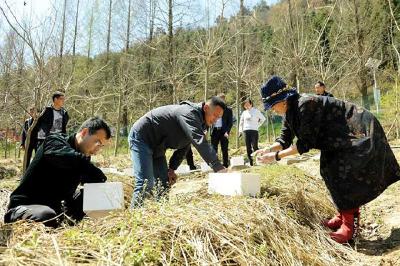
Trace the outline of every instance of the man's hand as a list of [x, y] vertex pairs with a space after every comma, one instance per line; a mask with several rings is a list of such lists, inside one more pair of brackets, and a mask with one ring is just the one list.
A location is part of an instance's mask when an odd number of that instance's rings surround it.
[[169, 183], [170, 185], [171, 186], [175, 184], [177, 180], [177, 176], [174, 170], [173, 169], [169, 169], [168, 172]]
[[20, 145], [20, 149], [25, 150], [25, 146], [24, 145]]
[[224, 137], [229, 138], [229, 133], [227, 131], [224, 135]]
[[220, 170], [216, 173], [228, 173], [229, 172], [227, 168], [224, 168]]
[[270, 152], [266, 153], [260, 156], [257, 156], [256, 159], [257, 163], [268, 164], [272, 163], [276, 161], [275, 157], [276, 153], [274, 152]]
[[265, 147], [267, 148], [261, 149], [256, 151], [251, 154], [252, 157], [257, 156], [262, 156], [266, 154], [271, 152], [271, 149], [269, 147]]

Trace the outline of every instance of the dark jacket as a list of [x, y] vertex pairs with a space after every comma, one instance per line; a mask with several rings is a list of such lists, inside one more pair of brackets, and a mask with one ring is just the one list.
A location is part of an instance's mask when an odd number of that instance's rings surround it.
[[[38, 118], [38, 121], [33, 131], [32, 130], [32, 135], [36, 137], [38, 132], [39, 132], [41, 128], [45, 132], [46, 138], [50, 133], [50, 131], [53, 125], [54, 114], [53, 111], [54, 110], [52, 106], [47, 106], [43, 114]], [[62, 120], [63, 118], [62, 125], [62, 133], [66, 134], [66, 127], [69, 120], [69, 116], [67, 111], [63, 108], [61, 108]]]
[[342, 101], [331, 97], [313, 96], [300, 96], [289, 101], [288, 109], [284, 118], [281, 134], [277, 141], [286, 149], [292, 144], [294, 137], [298, 137], [296, 145], [300, 154], [307, 152], [311, 149], [321, 149], [320, 172], [335, 203], [340, 210], [357, 208], [376, 198], [390, 185], [400, 179], [400, 168], [389, 145], [382, 127], [377, 119], [368, 111], [351, 103]]
[[79, 152], [75, 146], [75, 135], [67, 136], [63, 134], [50, 134], [39, 148], [33, 160], [30, 164], [22, 178], [19, 185], [12, 193], [10, 197], [9, 209], [21, 205], [26, 205], [37, 204], [49, 206], [55, 210], [60, 212], [62, 200], [70, 200], [79, 184], [97, 182], [106, 182], [106, 177], [101, 170], [96, 167], [90, 162], [90, 158]]
[[330, 93], [326, 91], [324, 91], [324, 93], [318, 96], [325, 96], [330, 97], [334, 97], [333, 94]]
[[[233, 125], [233, 113], [231, 108], [230, 107], [226, 107], [226, 108], [224, 111], [222, 118], [222, 126], [221, 130], [223, 134], [227, 133], [229, 134]], [[212, 127], [211, 132], [211, 134], [214, 129], [214, 127]]]
[[153, 152], [153, 157], [157, 158], [165, 156], [166, 149], [177, 149], [170, 159], [169, 168], [176, 170], [181, 163], [186, 154], [191, 144], [196, 148], [204, 160], [216, 171], [223, 169], [222, 165], [218, 159], [214, 150], [206, 139], [205, 130], [207, 130], [203, 109], [204, 103], [197, 104], [189, 102], [183, 102], [178, 105], [170, 105], [157, 108], [149, 112], [139, 119], [132, 127], [131, 131], [136, 132], [137, 136], [152, 148]]
[[[25, 146], [26, 136], [27, 138], [27, 133], [29, 129], [29, 128], [32, 124], [33, 122], [33, 118], [31, 117], [27, 119], [26, 119], [23, 126], [21, 140], [21, 146]], [[30, 143], [32, 143], [32, 139], [31, 137]]]

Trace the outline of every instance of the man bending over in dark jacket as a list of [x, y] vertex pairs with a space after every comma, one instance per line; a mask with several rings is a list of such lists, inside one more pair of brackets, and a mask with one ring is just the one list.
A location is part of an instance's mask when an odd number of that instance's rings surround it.
[[[201, 156], [210, 166], [215, 172], [222, 172], [227, 171], [218, 159], [215, 151], [207, 141], [205, 133], [206, 129], [214, 123], [217, 119], [222, 117], [226, 105], [222, 99], [218, 97], [213, 97], [205, 103], [197, 104], [189, 102], [183, 102], [178, 105], [170, 105], [161, 107], [154, 109], [143, 116], [132, 126], [129, 136], [129, 145], [132, 157], [135, 181], [135, 185], [131, 207], [138, 207], [142, 205], [143, 199], [145, 195], [151, 193], [156, 184], [160, 186], [157, 195], [163, 195], [176, 179], [175, 171], [181, 163], [187, 152], [191, 144], [196, 148]], [[175, 149], [168, 166], [165, 154], [167, 149]]]
[[39, 148], [32, 162], [27, 169], [21, 180], [19, 185], [11, 195], [8, 210], [4, 217], [5, 223], [10, 223], [19, 220], [30, 220], [41, 222], [48, 226], [55, 227], [59, 225], [63, 212], [75, 221], [79, 221], [84, 218], [83, 207], [83, 192], [77, 189], [78, 185], [85, 183], [106, 182], [106, 177], [102, 171], [95, 166], [90, 161], [90, 156], [96, 154], [104, 145], [111, 135], [109, 126], [100, 118], [96, 117], [89, 119], [83, 123], [77, 133], [70, 136], [59, 133], [50, 134]]

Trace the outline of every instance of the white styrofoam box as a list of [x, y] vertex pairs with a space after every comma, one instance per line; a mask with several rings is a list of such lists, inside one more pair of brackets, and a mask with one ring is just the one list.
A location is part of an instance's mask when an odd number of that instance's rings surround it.
[[313, 162], [314, 161], [320, 161], [320, 158], [321, 154], [320, 153], [315, 155], [312, 157]]
[[200, 167], [202, 172], [204, 173], [208, 172], [212, 172], [213, 171], [211, 167], [205, 162], [201, 162]]
[[83, 206], [83, 211], [90, 217], [94, 218], [98, 218], [103, 217], [107, 215], [112, 211], [119, 210], [123, 209], [124, 201], [123, 186], [121, 182], [108, 182], [104, 183], [84, 183]]
[[133, 177], [133, 168], [126, 168], [125, 169], [124, 168], [122, 172], [125, 176], [129, 176]]
[[190, 173], [191, 170], [190, 169], [189, 165], [181, 164], [177, 169], [175, 172], [175, 173], [180, 174], [185, 174]]
[[132, 168], [128, 168], [121, 170], [123, 171], [118, 171], [118, 169], [116, 168], [100, 168], [104, 174], [111, 174], [121, 176], [133, 176]]
[[239, 195], [246, 195], [255, 196], [260, 193], [261, 184], [260, 183], [260, 175], [258, 174], [243, 173], [239, 172], [235, 172], [233, 173], [210, 173], [208, 177], [208, 193], [210, 194], [215, 193], [223, 195], [232, 195], [230, 196]]
[[115, 168], [100, 168], [101, 171], [105, 174], [117, 174], [119, 173], [117, 169]]
[[231, 166], [240, 166], [244, 165], [244, 157], [242, 156], [235, 156], [230, 159]]

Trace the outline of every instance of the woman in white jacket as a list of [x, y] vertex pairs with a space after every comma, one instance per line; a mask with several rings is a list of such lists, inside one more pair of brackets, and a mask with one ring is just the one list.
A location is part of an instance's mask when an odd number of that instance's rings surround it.
[[248, 158], [251, 166], [253, 165], [253, 161], [251, 155], [254, 151], [258, 150], [258, 140], [259, 136], [258, 131], [259, 127], [263, 124], [266, 118], [264, 116], [258, 109], [254, 108], [251, 99], [246, 99], [243, 105], [245, 109], [242, 113], [240, 118], [239, 131], [240, 134], [244, 133], [247, 152]]

